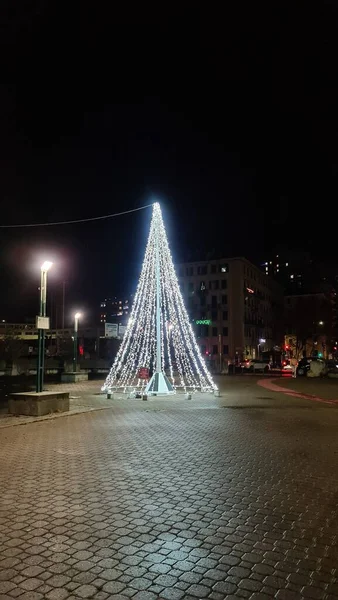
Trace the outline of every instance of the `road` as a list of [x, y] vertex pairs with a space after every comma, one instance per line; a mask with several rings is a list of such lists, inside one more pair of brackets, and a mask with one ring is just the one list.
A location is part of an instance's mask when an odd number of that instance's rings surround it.
[[112, 408], [0, 429], [0, 599], [40, 600], [117, 599], [151, 600], [249, 598], [253, 600], [319, 598], [327, 600], [338, 598], [337, 566], [338, 424], [337, 406], [270, 391], [257, 385], [257, 378], [223, 378], [221, 399], [203, 396], [194, 400], [112, 401]]

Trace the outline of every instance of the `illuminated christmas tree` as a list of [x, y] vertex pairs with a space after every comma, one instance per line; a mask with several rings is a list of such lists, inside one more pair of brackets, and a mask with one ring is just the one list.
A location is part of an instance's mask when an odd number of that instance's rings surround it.
[[[217, 389], [207, 368], [196, 341], [182, 297], [170, 251], [159, 203], [154, 203], [150, 231], [141, 273], [133, 304], [130, 318], [119, 350], [109, 374], [103, 387], [103, 391], [112, 391], [117, 388], [128, 392], [142, 390], [147, 394], [172, 394], [180, 389], [185, 391], [190, 390], [213, 391]], [[146, 386], [142, 377], [149, 372], [150, 378]]]

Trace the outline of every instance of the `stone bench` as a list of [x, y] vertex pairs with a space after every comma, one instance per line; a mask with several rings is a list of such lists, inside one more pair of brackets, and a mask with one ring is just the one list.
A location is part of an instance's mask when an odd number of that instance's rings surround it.
[[37, 416], [41, 416], [52, 413], [59, 412], [68, 412], [70, 407], [69, 400], [69, 392], [50, 392], [46, 391], [41, 393], [27, 392], [11, 394], [9, 397], [9, 413], [15, 415]]

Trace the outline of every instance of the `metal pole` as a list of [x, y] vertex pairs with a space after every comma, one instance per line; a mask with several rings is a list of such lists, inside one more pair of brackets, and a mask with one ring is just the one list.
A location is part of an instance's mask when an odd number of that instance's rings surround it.
[[157, 224], [156, 235], [156, 331], [157, 347], [156, 368], [156, 372], [160, 374], [161, 370], [161, 300], [160, 277], [160, 262], [159, 251], [158, 226]]
[[220, 333], [219, 335], [219, 359], [220, 373], [222, 373], [222, 337]]
[[64, 331], [65, 325], [65, 286], [66, 282], [64, 280], [63, 283], [63, 295], [62, 312], [62, 328]]
[[75, 315], [74, 328], [74, 340], [73, 359], [73, 372], [76, 372], [77, 370], [77, 345], [78, 325], [78, 319]]
[[[45, 341], [45, 329], [38, 329], [38, 356], [37, 371], [36, 388], [36, 392], [38, 393], [43, 391], [44, 375], [44, 363]], [[47, 276], [47, 271], [41, 270], [40, 297], [40, 307], [39, 316], [42, 317], [46, 316], [46, 298]]]

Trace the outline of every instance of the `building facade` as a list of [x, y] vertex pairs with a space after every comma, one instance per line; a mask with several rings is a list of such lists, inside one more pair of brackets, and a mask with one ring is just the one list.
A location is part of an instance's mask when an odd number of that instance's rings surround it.
[[243, 257], [225, 259], [184, 263], [177, 266], [177, 273], [184, 300], [201, 350], [214, 370], [222, 370], [228, 361], [240, 361], [246, 358], [256, 358], [282, 344], [283, 340], [283, 293], [280, 285]]
[[107, 298], [100, 303], [100, 318], [99, 320], [101, 324], [108, 323], [116, 323], [126, 325], [130, 314], [132, 302], [132, 296], [124, 296], [122, 297], [117, 297]]

